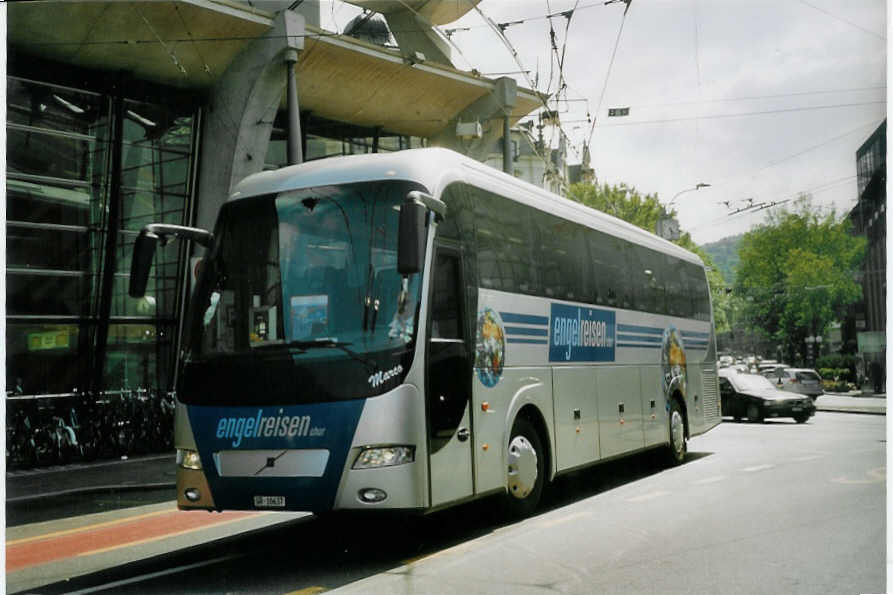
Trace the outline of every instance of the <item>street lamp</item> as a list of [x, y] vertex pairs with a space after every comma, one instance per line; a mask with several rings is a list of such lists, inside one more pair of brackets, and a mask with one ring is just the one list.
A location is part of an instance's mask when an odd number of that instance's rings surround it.
[[679, 196], [685, 193], [698, 190], [702, 188], [710, 187], [712, 185], [708, 183], [704, 183], [700, 182], [702, 183], [697, 183], [694, 187], [685, 189], [679, 192], [667, 203], [667, 207], [671, 206]]
[[669, 213], [669, 209], [679, 196], [687, 192], [694, 191], [711, 186], [707, 183], [699, 182], [693, 187], [685, 189], [679, 192], [665, 205], [661, 205], [661, 212], [655, 231], [660, 237], [674, 242], [680, 238], [680, 230], [678, 221]]

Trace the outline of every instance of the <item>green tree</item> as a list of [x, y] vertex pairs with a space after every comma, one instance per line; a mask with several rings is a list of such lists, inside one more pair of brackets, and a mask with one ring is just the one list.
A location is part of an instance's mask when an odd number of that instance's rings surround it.
[[[656, 194], [641, 195], [635, 188], [624, 184], [610, 186], [606, 184], [598, 185], [579, 183], [570, 186], [568, 193], [569, 198], [590, 207], [616, 217], [653, 233], [664, 208], [659, 201]], [[702, 249], [694, 243], [689, 234], [685, 233], [676, 243], [682, 247], [695, 253], [704, 261], [708, 271], [707, 275], [712, 299], [715, 326], [718, 333], [729, 329], [731, 304], [729, 295], [726, 291], [726, 282], [710, 256]], [[676, 215], [673, 210], [670, 215]]]
[[580, 183], [571, 185], [568, 191], [568, 198], [628, 222], [653, 233], [662, 210], [656, 194], [642, 195], [633, 187], [623, 184], [610, 186], [606, 184], [598, 185]]
[[837, 319], [845, 306], [854, 302], [861, 296], [861, 287], [854, 276], [864, 256], [866, 239], [851, 235], [849, 219], [838, 216], [834, 210], [824, 211], [815, 207], [810, 197], [805, 194], [797, 200], [791, 210], [781, 209], [770, 213], [767, 222], [744, 235], [740, 245], [740, 261], [736, 278], [736, 291], [744, 300], [744, 318], [753, 330], [778, 342], [792, 361], [808, 336], [822, 335], [830, 323]]

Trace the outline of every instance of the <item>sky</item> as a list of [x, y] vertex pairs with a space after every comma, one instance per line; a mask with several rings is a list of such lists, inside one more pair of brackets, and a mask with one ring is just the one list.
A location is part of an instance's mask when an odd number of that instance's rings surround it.
[[[478, 8], [440, 30], [456, 29], [450, 36], [453, 63], [459, 70], [475, 69], [492, 79], [509, 72], [524, 87], [549, 92], [569, 142], [568, 161], [579, 164], [584, 143], [590, 145], [591, 163], [599, 183], [625, 184], [644, 194], [656, 194], [663, 204], [673, 202], [682, 230], [690, 232], [697, 243], [704, 244], [744, 232], [765, 221], [768, 210], [732, 214], [751, 202], [771, 204], [810, 194], [816, 207], [844, 214], [854, 206], [858, 195], [855, 153], [886, 116], [887, 28], [886, 0], [633, 0], [629, 5], [593, 0], [481, 0]], [[337, 0], [322, 2], [322, 26], [340, 32], [359, 10]], [[514, 23], [504, 28], [507, 45], [485, 18], [497, 23]], [[628, 117], [608, 117], [608, 108], [629, 107]], [[546, 128], [545, 137], [557, 147], [558, 129]], [[569, 20], [560, 14], [575, 8]], [[552, 50], [550, 23], [556, 44]]]

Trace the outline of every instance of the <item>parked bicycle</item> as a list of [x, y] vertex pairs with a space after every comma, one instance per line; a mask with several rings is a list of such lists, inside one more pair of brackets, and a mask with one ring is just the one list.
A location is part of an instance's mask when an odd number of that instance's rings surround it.
[[107, 392], [95, 396], [78, 393], [55, 395], [28, 396], [11, 393], [7, 395], [6, 459], [8, 469], [26, 469], [34, 467], [64, 464], [79, 460], [84, 461], [170, 451], [173, 446], [173, 414], [175, 406], [173, 394], [139, 389]]

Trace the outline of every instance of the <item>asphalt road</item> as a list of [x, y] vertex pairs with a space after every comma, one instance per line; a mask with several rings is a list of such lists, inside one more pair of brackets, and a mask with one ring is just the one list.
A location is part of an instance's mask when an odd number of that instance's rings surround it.
[[551, 487], [541, 513], [520, 523], [501, 521], [494, 501], [482, 501], [420, 519], [299, 519], [283, 525], [51, 586], [37, 592], [72, 592], [159, 593], [316, 593], [335, 589], [340, 593], [685, 593], [882, 593], [886, 591], [885, 417], [821, 412], [804, 426], [782, 419], [759, 425], [729, 422], [692, 441], [685, 465], [666, 469], [647, 455], [610, 463], [564, 478]]

